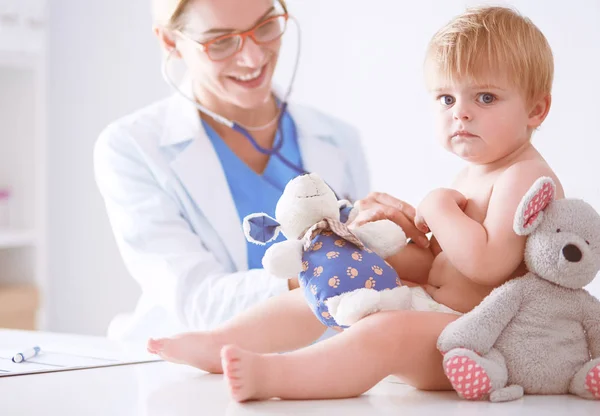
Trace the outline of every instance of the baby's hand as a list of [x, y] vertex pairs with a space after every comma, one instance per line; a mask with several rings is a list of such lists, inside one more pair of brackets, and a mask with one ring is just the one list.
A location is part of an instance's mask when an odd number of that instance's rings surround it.
[[415, 226], [421, 232], [426, 233], [430, 231], [425, 219], [433, 213], [439, 212], [440, 207], [442, 207], [449, 201], [458, 205], [463, 212], [467, 204], [467, 198], [461, 193], [453, 189], [445, 188], [438, 188], [428, 194], [418, 206], [414, 220]]
[[418, 230], [426, 234], [430, 232], [430, 230], [428, 226], [425, 221], [424, 217], [419, 214], [419, 211], [417, 211], [414, 221], [414, 224], [417, 229]]

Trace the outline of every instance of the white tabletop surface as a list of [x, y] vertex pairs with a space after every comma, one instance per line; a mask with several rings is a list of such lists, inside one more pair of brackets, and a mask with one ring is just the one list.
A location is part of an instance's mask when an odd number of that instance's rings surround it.
[[[468, 402], [459, 400], [453, 392], [436, 393], [419, 391], [390, 379], [385, 380], [361, 397], [343, 400], [321, 401], [283, 401], [277, 400], [239, 404], [230, 400], [220, 375], [210, 375], [191, 368], [164, 362], [156, 362], [143, 364], [0, 378], [0, 415], [129, 415], [175, 416], [192, 415], [317, 415], [326, 414], [350, 416], [355, 415], [416, 415], [420, 416], [481, 415], [529, 415], [534, 414], [583, 416], [600, 414], [600, 402], [589, 401], [569, 396], [528, 396], [516, 402], [495, 404], [484, 402]], [[7, 335], [0, 330], [0, 346]]]

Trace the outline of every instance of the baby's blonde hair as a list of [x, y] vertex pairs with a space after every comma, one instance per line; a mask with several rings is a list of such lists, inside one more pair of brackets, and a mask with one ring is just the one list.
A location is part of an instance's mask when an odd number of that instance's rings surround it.
[[[152, 14], [155, 24], [161, 26], [171, 29], [182, 30], [185, 23], [184, 20], [186, 8], [193, 0], [152, 0]], [[287, 13], [287, 8], [285, 0], [278, 0], [286, 13]]]
[[512, 9], [504, 7], [479, 7], [470, 9], [452, 20], [434, 35], [428, 46], [425, 63], [426, 82], [429, 88], [433, 88], [435, 82], [441, 78], [448, 82], [465, 77], [470, 78], [483, 85], [489, 82], [491, 77], [504, 76], [506, 80], [519, 86], [529, 104], [551, 93], [554, 68], [552, 51], [545, 37], [533, 22]]

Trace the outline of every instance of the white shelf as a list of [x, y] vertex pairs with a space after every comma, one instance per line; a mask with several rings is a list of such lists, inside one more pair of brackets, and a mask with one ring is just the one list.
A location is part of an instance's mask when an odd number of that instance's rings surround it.
[[[32, 285], [39, 289], [39, 294], [43, 299], [47, 287], [46, 214], [47, 210], [46, 193], [46, 140], [47, 122], [46, 118], [47, 62], [47, 42], [45, 0], [0, 0], [0, 78], [0, 187], [11, 189], [9, 224], [0, 226], [0, 285]], [[38, 328], [42, 328], [46, 320], [46, 309], [42, 302], [36, 314]]]
[[8, 229], [0, 228], [0, 249], [5, 249], [23, 247], [35, 245], [36, 241], [36, 236], [34, 231], [28, 230], [22, 230]]

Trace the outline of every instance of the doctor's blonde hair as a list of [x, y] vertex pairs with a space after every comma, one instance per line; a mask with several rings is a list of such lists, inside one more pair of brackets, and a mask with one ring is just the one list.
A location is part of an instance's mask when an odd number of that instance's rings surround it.
[[[182, 30], [184, 25], [184, 18], [187, 7], [193, 0], [152, 0], [152, 13], [154, 24], [175, 30]], [[285, 0], [275, 0], [280, 3], [286, 13], [287, 13], [287, 8]]]
[[464, 13], [456, 17], [434, 35], [428, 46], [425, 62], [426, 81], [430, 90], [440, 78], [448, 82], [465, 77], [473, 79], [484, 86], [492, 76], [505, 76], [507, 80], [520, 88], [528, 105], [551, 93], [554, 70], [553, 54], [546, 38], [534, 23], [514, 10], [504, 7], [479, 7], [469, 9]]

